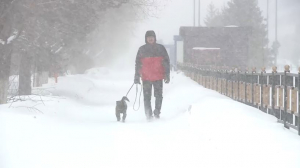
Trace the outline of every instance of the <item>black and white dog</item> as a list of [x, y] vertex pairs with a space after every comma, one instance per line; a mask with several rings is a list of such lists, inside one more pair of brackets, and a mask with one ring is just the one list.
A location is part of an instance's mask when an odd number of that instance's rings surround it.
[[121, 113], [123, 114], [122, 118], [122, 122], [126, 122], [125, 121], [127, 114], [127, 105], [126, 101], [130, 102], [129, 101], [129, 99], [128, 98], [124, 96], [120, 101], [116, 101], [116, 113], [117, 121], [120, 121], [121, 119]]

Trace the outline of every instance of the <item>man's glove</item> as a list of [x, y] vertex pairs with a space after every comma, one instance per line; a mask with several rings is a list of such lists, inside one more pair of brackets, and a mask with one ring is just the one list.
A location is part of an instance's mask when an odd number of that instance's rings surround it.
[[165, 83], [168, 84], [170, 83], [170, 77], [168, 76], [166, 76], [164, 80]]
[[140, 77], [134, 79], [134, 84], [141, 84], [140, 79]]

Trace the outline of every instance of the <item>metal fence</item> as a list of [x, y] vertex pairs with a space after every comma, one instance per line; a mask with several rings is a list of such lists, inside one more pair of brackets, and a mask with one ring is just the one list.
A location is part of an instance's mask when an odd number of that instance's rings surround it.
[[278, 121], [284, 124], [284, 127], [297, 129], [300, 136], [299, 107], [299, 100], [300, 94], [299, 90], [300, 86], [300, 67], [298, 74], [290, 73], [290, 66], [285, 66], [285, 72], [277, 72], [277, 68], [273, 67], [272, 73], [266, 73], [265, 68], [262, 68], [261, 72], [257, 72], [255, 68], [250, 71], [243, 72], [236, 69], [222, 69], [197, 66], [190, 64], [179, 64], [178, 68], [184, 72], [189, 77], [206, 88], [214, 90], [235, 100], [240, 102], [257, 108], [264, 112], [277, 117]]

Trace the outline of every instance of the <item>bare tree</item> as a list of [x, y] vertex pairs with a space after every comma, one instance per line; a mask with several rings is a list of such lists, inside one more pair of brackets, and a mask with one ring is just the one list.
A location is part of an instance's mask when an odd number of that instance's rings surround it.
[[11, 59], [12, 51], [13, 51], [12, 44], [17, 35], [17, 31], [13, 29], [13, 25], [14, 15], [12, 11], [12, 4], [15, 2], [12, 0], [4, 0], [0, 2], [0, 104], [6, 103], [9, 77]]
[[[42, 74], [43, 72], [58, 73], [64, 71], [68, 65], [76, 60], [80, 62], [80, 59], [85, 59], [86, 64], [81, 71], [88, 68], [92, 65], [93, 60], [88, 58], [92, 55], [91, 40], [96, 33], [103, 39], [100, 43], [99, 49], [92, 52], [94, 54], [104, 49], [109, 52], [107, 41], [107, 34], [114, 34], [126, 27], [126, 32], [130, 31], [130, 24], [134, 24], [138, 20], [140, 20], [150, 16], [154, 16], [159, 6], [156, 0], [59, 0], [2, 0], [0, 3], [0, 97], [0, 104], [6, 102], [8, 82], [10, 71], [11, 57], [14, 56], [16, 61], [21, 61], [13, 64], [19, 66], [17, 68], [19, 72], [19, 94], [23, 95], [27, 95], [31, 94], [32, 73]], [[41, 81], [38, 74], [36, 80]], [[38, 82], [39, 85], [43, 83]]]

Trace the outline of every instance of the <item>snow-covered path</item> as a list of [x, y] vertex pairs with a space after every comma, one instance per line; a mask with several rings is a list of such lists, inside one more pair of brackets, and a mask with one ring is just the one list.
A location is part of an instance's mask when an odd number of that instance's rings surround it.
[[[11, 108], [7, 105], [0, 105], [0, 168], [73, 168], [126, 167], [130, 168], [141, 167], [201, 167], [208, 168], [225, 167], [236, 168], [246, 167], [253, 168], [280, 167], [300, 168], [300, 138], [294, 130], [285, 130], [281, 124], [276, 123], [276, 118], [263, 113], [256, 109], [241, 104], [210, 90], [205, 89], [181, 74], [172, 73], [172, 81], [170, 85], [165, 85], [164, 92], [164, 100], [161, 120], [150, 122], [146, 122], [143, 110], [143, 103], [141, 103], [141, 109], [137, 112], [132, 109], [135, 93], [135, 88], [129, 95], [131, 102], [128, 109], [127, 123], [117, 123], [114, 115], [115, 101], [121, 98], [127, 91], [132, 83], [132, 72], [117, 72], [102, 68], [92, 70], [87, 74], [59, 78], [59, 84], [45, 86], [52, 94], [61, 97], [42, 97], [45, 104], [38, 102], [19, 102], [12, 104]], [[36, 106], [40, 112], [24, 108]], [[35, 97], [38, 101], [41, 97]]]

